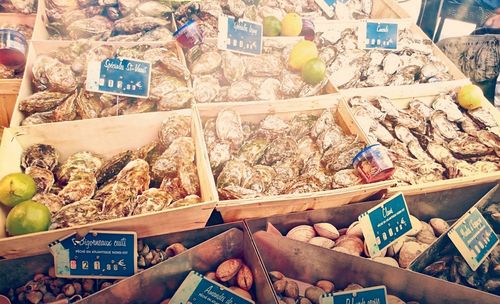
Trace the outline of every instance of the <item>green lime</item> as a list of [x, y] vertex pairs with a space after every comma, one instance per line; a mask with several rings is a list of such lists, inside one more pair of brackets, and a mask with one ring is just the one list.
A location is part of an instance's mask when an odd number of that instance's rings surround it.
[[44, 205], [35, 201], [27, 200], [15, 206], [9, 213], [6, 220], [6, 229], [9, 235], [19, 235], [49, 230], [48, 229], [51, 222], [51, 214], [48, 208]]
[[31, 199], [36, 193], [36, 186], [35, 182], [32, 177], [26, 174], [22, 173], [14, 173], [4, 176], [0, 181], [0, 202], [7, 206], [12, 207], [16, 206], [19, 203]]
[[276, 17], [272, 16], [269, 16], [264, 18], [263, 23], [263, 32], [264, 36], [279, 36], [281, 32], [281, 22]]
[[326, 66], [324, 62], [319, 58], [314, 58], [306, 62], [302, 69], [302, 77], [305, 82], [309, 84], [314, 85], [319, 83], [325, 78], [326, 70]]

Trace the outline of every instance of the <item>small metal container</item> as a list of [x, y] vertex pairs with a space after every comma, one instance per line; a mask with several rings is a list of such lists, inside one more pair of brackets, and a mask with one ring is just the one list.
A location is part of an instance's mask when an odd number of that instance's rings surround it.
[[17, 31], [9, 29], [0, 29], [0, 64], [4, 65], [8, 67], [17, 69], [25, 65], [28, 46], [25, 36]]

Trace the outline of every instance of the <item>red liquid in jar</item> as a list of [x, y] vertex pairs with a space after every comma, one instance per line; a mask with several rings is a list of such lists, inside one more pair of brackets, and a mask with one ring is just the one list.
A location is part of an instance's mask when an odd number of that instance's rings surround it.
[[366, 148], [361, 151], [355, 158], [353, 164], [360, 175], [364, 181], [364, 182], [369, 183], [381, 181], [389, 179], [395, 171], [393, 164], [391, 160], [386, 152], [383, 147], [378, 144]]
[[25, 37], [19, 32], [8, 29], [0, 29], [0, 64], [13, 68], [17, 68], [21, 67], [25, 64], [27, 48], [27, 43]]

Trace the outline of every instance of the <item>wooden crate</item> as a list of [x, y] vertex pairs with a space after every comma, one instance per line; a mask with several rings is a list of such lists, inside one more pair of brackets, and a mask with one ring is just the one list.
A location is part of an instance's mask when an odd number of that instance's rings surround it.
[[[434, 93], [436, 87], [452, 88], [464, 85], [470, 83], [470, 79], [433, 43], [432, 44], [433, 55], [438, 58], [441, 62], [447, 66], [449, 72], [453, 78], [452, 80], [434, 83], [419, 83], [410, 85], [392, 86], [388, 86], [391, 90], [400, 95], [404, 95], [408, 92], [418, 92], [419, 95], [425, 95]], [[343, 30], [349, 28], [359, 28], [363, 25], [363, 21], [346, 21], [342, 22], [336, 21], [329, 21], [327, 22], [322, 22], [316, 25], [316, 31], [321, 32], [334, 31], [339, 33]], [[416, 37], [429, 39], [421, 29], [410, 20], [405, 19], [401, 20], [393, 19], [386, 19], [385, 22], [395, 22], [399, 24], [399, 28], [408, 28]], [[358, 94], [370, 94], [372, 95], [387, 87], [382, 86], [361, 88], [340, 89], [336, 87], [332, 79], [332, 83], [336, 91], [341, 92], [347, 92], [349, 95], [351, 91], [358, 92]]]
[[[394, 180], [361, 185], [346, 188], [312, 193], [272, 196], [249, 199], [219, 201], [216, 208], [221, 214], [225, 222], [230, 222], [244, 219], [296, 212], [306, 210], [340, 206], [348, 203], [361, 201], [395, 184]], [[335, 111], [341, 97], [337, 94], [307, 99], [269, 102], [233, 103], [228, 103], [216, 105], [212, 104], [198, 104], [193, 107], [194, 111], [199, 113], [201, 126], [210, 118], [215, 118], [222, 109], [229, 108], [239, 113], [243, 121], [249, 121], [256, 122], [260, 121], [268, 115], [273, 114], [287, 120], [300, 113], [319, 114], [325, 109], [329, 108]], [[354, 124], [350, 113], [340, 106], [337, 115], [339, 124], [346, 133], [361, 136], [363, 135], [359, 128]], [[213, 186], [215, 188], [215, 179], [211, 174]], [[198, 133], [203, 134], [203, 130]]]
[[[482, 173], [475, 176], [457, 178], [416, 185], [398, 186], [390, 188], [388, 194], [394, 194], [398, 192], [402, 192], [406, 195], [416, 195], [424, 193], [431, 193], [446, 190], [463, 188], [469, 186], [484, 184], [494, 182], [500, 180], [500, 171], [492, 173]], [[392, 88], [386, 88], [375, 92], [369, 91], [373, 94], [366, 94], [365, 89], [343, 91], [341, 94], [346, 98], [346, 101], [342, 101], [345, 107], [349, 108], [347, 101], [350, 97], [357, 96], [369, 97], [384, 96], [390, 98], [397, 107], [401, 109], [407, 108], [409, 102], [414, 99], [418, 99], [430, 106], [435, 97], [441, 93], [445, 93], [451, 90], [456, 90], [460, 87], [442, 86], [437, 85], [433, 90], [419, 91], [405, 91], [402, 95], [401, 92], [392, 90]], [[490, 111], [500, 126], [500, 113], [488, 100], [483, 100], [482, 106]], [[374, 144], [365, 133], [362, 137]], [[362, 129], [355, 119], [354, 122], [361, 131]]]
[[[27, 60], [26, 67], [17, 99], [15, 107], [12, 114], [12, 119], [10, 125], [12, 127], [20, 126], [22, 121], [25, 117], [23, 113], [17, 109], [20, 101], [28, 97], [34, 93], [32, 86], [32, 66], [36, 59], [40, 55], [49, 53], [60, 47], [65, 47], [75, 42], [69, 41], [55, 40], [53, 41], [32, 41], [30, 44], [30, 51]], [[115, 47], [132, 47], [138, 45], [167, 46], [175, 48], [177, 51], [178, 56], [182, 63], [185, 64], [185, 59], [182, 50], [175, 41], [164, 43], [159, 42], [153, 43], [120, 42], [112, 42], [98, 41], [92, 43], [93, 46], [104, 45], [109, 45]], [[188, 80], [187, 84], [189, 87], [190, 83]]]
[[[68, 156], [76, 152], [85, 150], [109, 157], [125, 150], [138, 148], [157, 139], [157, 135], [162, 121], [168, 117], [175, 114], [191, 116], [192, 110], [181, 110], [169, 112], [159, 112], [79, 121], [64, 122], [57, 124], [49, 124], [41, 126], [19, 127], [5, 130], [0, 148], [0, 176], [13, 172], [20, 171], [20, 160], [23, 149], [33, 144], [42, 143], [53, 145], [61, 155], [61, 160], [65, 160]], [[49, 243], [74, 232], [84, 233], [92, 229], [129, 230], [137, 232], [138, 237], [143, 237], [197, 228], [204, 227], [214, 208], [217, 195], [211, 184], [213, 182], [206, 152], [197, 119], [192, 117], [191, 135], [195, 141], [196, 151], [196, 162], [201, 188], [201, 196], [204, 203], [186, 207], [182, 207], [149, 214], [135, 216], [79, 226], [7, 238], [4, 229], [6, 214], [7, 210], [3, 209], [0, 216], [0, 256], [11, 257], [29, 255], [47, 252]]]

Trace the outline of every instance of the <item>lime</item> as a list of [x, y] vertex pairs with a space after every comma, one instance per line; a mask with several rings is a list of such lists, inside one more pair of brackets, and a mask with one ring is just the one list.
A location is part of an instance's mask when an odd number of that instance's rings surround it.
[[481, 88], [473, 84], [469, 84], [462, 87], [457, 95], [457, 99], [460, 105], [461, 106], [466, 109], [471, 110], [475, 109], [481, 106], [482, 101], [486, 99]]
[[36, 186], [35, 182], [32, 177], [26, 174], [22, 173], [13, 173], [5, 176], [0, 180], [0, 202], [9, 207], [13, 207], [19, 203], [31, 199], [36, 193]]
[[326, 66], [324, 62], [319, 58], [314, 58], [310, 60], [303, 66], [302, 71], [302, 77], [305, 82], [309, 84], [314, 85], [319, 83], [325, 78], [326, 70]]
[[311, 41], [306, 40], [302, 40], [295, 45], [292, 49], [289, 56], [288, 61], [289, 66], [294, 70], [300, 71], [306, 62], [314, 58], [318, 58], [318, 51], [316, 45]]
[[51, 222], [51, 214], [48, 208], [44, 205], [35, 201], [27, 200], [15, 206], [9, 213], [6, 220], [6, 230], [11, 235], [19, 235], [49, 230], [48, 229]]
[[264, 36], [279, 36], [281, 31], [281, 23], [276, 17], [272, 16], [269, 16], [264, 18], [263, 23], [263, 32]]
[[281, 24], [281, 34], [284, 36], [297, 36], [301, 33], [302, 29], [302, 19], [298, 14], [294, 13], [289, 13], [282, 19]]

